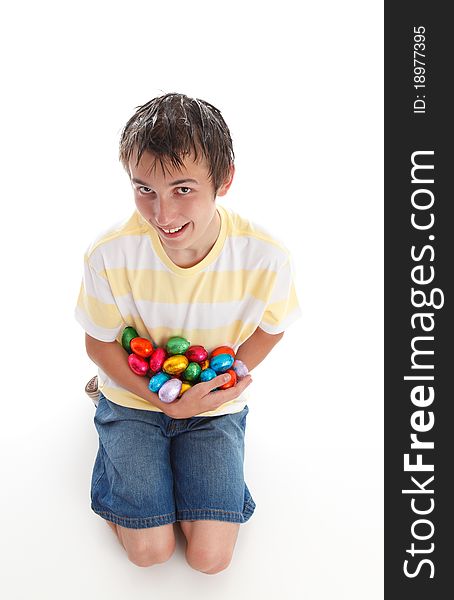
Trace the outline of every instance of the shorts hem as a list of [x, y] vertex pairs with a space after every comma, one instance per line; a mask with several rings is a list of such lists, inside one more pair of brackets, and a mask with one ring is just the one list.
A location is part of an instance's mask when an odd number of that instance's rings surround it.
[[91, 507], [93, 511], [104, 519], [126, 528], [138, 529], [156, 527], [168, 524], [176, 523], [176, 516], [174, 512], [163, 515], [148, 517], [133, 517], [133, 518], [115, 515], [114, 513], [98, 508], [92, 504]]
[[251, 499], [245, 505], [243, 513], [231, 511], [226, 511], [218, 509], [190, 509], [178, 510], [176, 513], [176, 521], [203, 520], [212, 520], [237, 523], [246, 523], [252, 515], [256, 505]]

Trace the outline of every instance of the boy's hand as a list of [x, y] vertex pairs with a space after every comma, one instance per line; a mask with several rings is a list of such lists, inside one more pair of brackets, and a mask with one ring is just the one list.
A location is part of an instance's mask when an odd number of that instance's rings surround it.
[[198, 414], [214, 410], [223, 404], [237, 398], [252, 381], [250, 374], [243, 378], [234, 386], [225, 390], [221, 390], [211, 393], [211, 391], [227, 382], [230, 376], [227, 374], [222, 374], [207, 382], [198, 383], [186, 391], [181, 398], [168, 405], [165, 412], [168, 416], [175, 419], [190, 418]]

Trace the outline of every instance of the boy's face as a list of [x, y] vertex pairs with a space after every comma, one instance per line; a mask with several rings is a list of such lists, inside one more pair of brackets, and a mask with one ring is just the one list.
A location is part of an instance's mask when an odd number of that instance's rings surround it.
[[[208, 166], [203, 158], [195, 162], [191, 156], [184, 157], [183, 166], [178, 169], [166, 162], [165, 173], [153, 154], [145, 151], [138, 165], [135, 167], [136, 157], [134, 153], [129, 163], [130, 176], [137, 209], [156, 231], [167, 254], [177, 265], [187, 267], [200, 261], [206, 256], [218, 237], [220, 225], [220, 220], [215, 203], [216, 196], [212, 181], [208, 178]], [[231, 176], [218, 190], [217, 195], [222, 196], [228, 192], [233, 176], [233, 166]]]

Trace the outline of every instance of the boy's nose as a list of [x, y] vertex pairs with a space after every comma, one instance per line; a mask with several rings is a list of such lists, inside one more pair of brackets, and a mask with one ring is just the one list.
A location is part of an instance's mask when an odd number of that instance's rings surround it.
[[157, 225], [164, 228], [169, 225], [171, 225], [175, 215], [175, 207], [170, 199], [157, 199], [155, 207], [155, 218]]

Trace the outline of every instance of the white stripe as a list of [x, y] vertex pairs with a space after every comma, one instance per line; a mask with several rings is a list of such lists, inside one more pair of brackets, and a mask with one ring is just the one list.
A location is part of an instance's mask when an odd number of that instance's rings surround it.
[[[288, 259], [288, 253], [269, 242], [246, 235], [228, 237], [219, 257], [204, 270], [207, 271], [227, 271], [265, 269], [273, 271], [277, 271]], [[126, 235], [106, 242], [96, 248], [89, 258], [91, 264], [98, 273], [106, 269], [118, 269], [125, 268], [133, 270], [151, 270], [162, 271], [168, 269], [150, 247], [152, 243], [150, 238], [146, 235]]]
[[158, 327], [165, 327], [174, 328], [177, 322], [180, 329], [212, 329], [223, 328], [238, 320], [248, 323], [258, 323], [261, 319], [265, 309], [265, 303], [251, 296], [238, 301], [209, 303], [180, 303], [176, 304], [133, 300], [132, 294], [115, 298], [117, 305], [122, 315], [140, 316], [148, 330]]
[[288, 262], [278, 271], [272, 293], [269, 299], [269, 304], [275, 303], [288, 298], [292, 282], [292, 278], [291, 267], [290, 263]]
[[266, 269], [272, 271], [277, 271], [288, 259], [288, 254], [274, 245], [266, 241], [247, 235], [227, 237], [221, 254], [218, 259], [208, 266], [206, 271], [226, 271], [245, 270]]
[[168, 270], [155, 253], [152, 247], [151, 239], [146, 235], [125, 235], [106, 242], [99, 246], [90, 254], [89, 259], [90, 262], [97, 272], [101, 272], [107, 269], [118, 269], [122, 268], [135, 269], [147, 269], [159, 271]]
[[84, 271], [83, 284], [87, 295], [94, 297], [99, 301], [106, 304], [115, 304], [115, 300], [110, 286], [107, 280], [99, 275], [93, 268], [91, 268], [89, 263], [85, 262]]
[[298, 307], [291, 312], [286, 318], [277, 325], [273, 326], [267, 323], [261, 322], [259, 325], [260, 328], [267, 333], [272, 334], [277, 334], [282, 332], [286, 330], [291, 324], [302, 316], [302, 310]]

